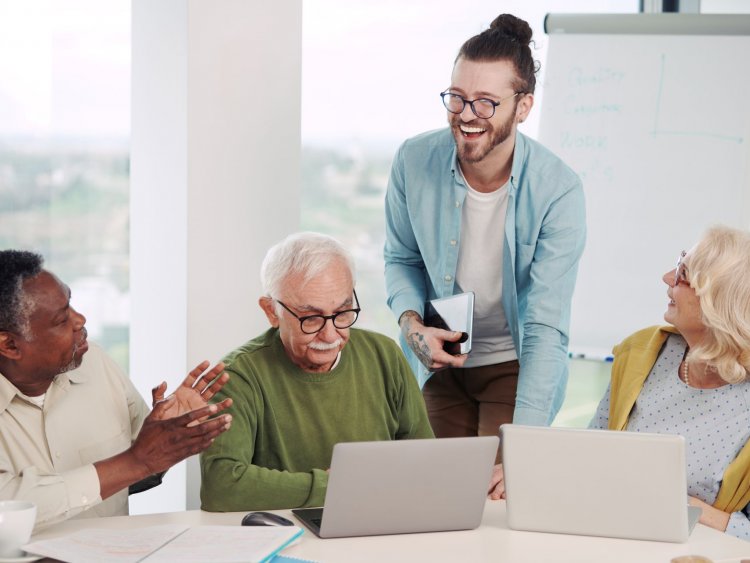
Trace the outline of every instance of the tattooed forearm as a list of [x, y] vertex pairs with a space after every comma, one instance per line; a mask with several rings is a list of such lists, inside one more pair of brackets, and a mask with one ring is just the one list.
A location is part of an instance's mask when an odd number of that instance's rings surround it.
[[400, 317], [398, 321], [399, 326], [405, 339], [408, 339], [409, 330], [411, 326], [412, 321], [416, 321], [420, 324], [423, 324], [423, 320], [421, 316], [413, 310], [406, 310]]
[[409, 346], [423, 365], [428, 368], [432, 365], [432, 361], [431, 352], [429, 347], [424, 340], [424, 336], [418, 332], [413, 332], [408, 334], [406, 338], [408, 346]]
[[423, 321], [420, 315], [414, 311], [408, 310], [402, 314], [399, 320], [399, 324], [403, 335], [408, 345], [423, 365], [429, 368], [432, 364], [432, 358], [430, 349], [425, 340], [424, 334], [418, 331], [421, 325], [423, 328]]

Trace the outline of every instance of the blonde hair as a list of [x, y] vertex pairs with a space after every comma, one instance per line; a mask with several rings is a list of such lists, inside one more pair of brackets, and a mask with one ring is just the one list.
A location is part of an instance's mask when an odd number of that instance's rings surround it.
[[750, 232], [743, 230], [721, 226], [710, 228], [701, 240], [685, 259], [689, 282], [699, 299], [703, 323], [707, 329], [707, 336], [702, 343], [691, 350], [689, 356], [691, 360], [705, 361], [721, 378], [729, 383], [739, 383], [746, 379], [750, 370]]

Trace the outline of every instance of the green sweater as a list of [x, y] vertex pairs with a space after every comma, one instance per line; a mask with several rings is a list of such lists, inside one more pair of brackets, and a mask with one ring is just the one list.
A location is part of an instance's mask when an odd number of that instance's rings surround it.
[[395, 342], [385, 336], [362, 330], [352, 329], [337, 366], [328, 373], [308, 373], [293, 364], [287, 356], [276, 329], [271, 329], [228, 355], [224, 360], [230, 380], [214, 400], [232, 397], [233, 405], [229, 411], [233, 416], [232, 428], [220, 436], [201, 456], [202, 485], [201, 492], [202, 509], [210, 511], [239, 511], [323, 505], [333, 447], [338, 442], [424, 438], [433, 438], [422, 397], [408, 364]]

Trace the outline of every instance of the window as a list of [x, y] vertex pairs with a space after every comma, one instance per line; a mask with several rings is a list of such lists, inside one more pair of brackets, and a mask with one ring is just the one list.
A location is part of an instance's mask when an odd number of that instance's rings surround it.
[[[358, 325], [396, 337], [399, 329], [386, 303], [382, 253], [385, 233], [383, 204], [392, 157], [402, 140], [422, 132], [446, 126], [446, 113], [438, 94], [449, 85], [453, 61], [464, 40], [485, 29], [501, 11], [511, 13], [529, 22], [534, 32], [535, 56], [541, 63], [533, 111], [520, 130], [536, 138], [543, 95], [547, 39], [542, 27], [547, 12], [638, 12], [638, 0], [551, 0], [543, 2], [508, 1], [500, 4], [487, 0], [472, 0], [459, 4], [442, 0], [365, 0], [354, 3], [341, 0], [304, 0], [303, 27], [302, 122], [302, 229], [321, 231], [343, 240], [354, 254], [358, 268], [357, 289], [362, 309]], [[559, 421], [565, 425], [586, 425], [608, 381], [608, 366], [572, 365], [568, 397]]]
[[637, 0], [615, 0], [604, 2], [591, 0], [534, 2], [514, 1], [499, 4], [488, 0], [474, 0], [460, 4], [443, 0], [416, 0], [406, 3], [393, 0], [366, 0], [354, 3], [343, 0], [304, 0], [303, 29], [302, 122], [302, 228], [328, 233], [345, 241], [355, 256], [358, 267], [357, 287], [363, 309], [358, 325], [396, 336], [398, 331], [395, 320], [387, 306], [383, 275], [384, 212], [383, 203], [392, 158], [399, 144], [408, 137], [446, 125], [446, 114], [438, 94], [447, 87], [456, 53], [464, 40], [486, 28], [502, 10], [524, 18], [533, 27], [536, 44], [535, 57], [542, 63], [534, 110], [521, 130], [535, 138], [543, 95], [543, 77], [547, 40], [542, 27], [546, 12], [637, 12]]
[[128, 359], [129, 278], [128, 225], [130, 86], [130, 0], [114, 0], [104, 3], [93, 0], [26, 0], [19, 2], [0, 0], [0, 247], [30, 250], [43, 254], [46, 266], [72, 288], [74, 306], [87, 316], [89, 333], [127, 370]]

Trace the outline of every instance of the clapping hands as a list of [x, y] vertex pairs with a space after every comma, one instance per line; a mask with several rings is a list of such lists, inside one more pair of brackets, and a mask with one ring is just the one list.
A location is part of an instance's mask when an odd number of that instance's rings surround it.
[[[175, 392], [166, 397], [167, 383], [163, 382], [152, 390], [153, 406], [162, 405], [159, 409], [154, 409], [151, 416], [159, 420], [163, 420], [183, 415], [206, 406], [219, 390], [221, 390], [229, 379], [229, 375], [223, 371], [225, 366], [221, 361], [211, 369], [206, 371], [210, 364], [208, 361], [203, 361], [190, 372], [180, 385]], [[219, 411], [223, 410], [231, 405], [232, 400], [228, 398], [217, 404]], [[206, 418], [202, 417], [197, 423]]]

